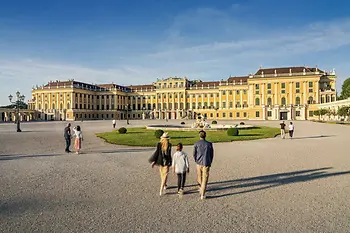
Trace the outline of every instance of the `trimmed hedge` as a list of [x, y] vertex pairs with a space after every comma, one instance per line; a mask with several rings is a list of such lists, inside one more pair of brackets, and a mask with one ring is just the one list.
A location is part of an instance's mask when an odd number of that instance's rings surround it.
[[159, 139], [164, 133], [164, 131], [159, 129], [154, 132], [155, 137]]
[[239, 134], [239, 130], [236, 128], [229, 128], [227, 131], [227, 135], [230, 136], [238, 136]]
[[213, 124], [217, 124], [217, 122], [218, 121], [214, 120], [210, 123]]
[[118, 132], [121, 134], [126, 134], [127, 133], [127, 129], [124, 127], [122, 127], [118, 129]]

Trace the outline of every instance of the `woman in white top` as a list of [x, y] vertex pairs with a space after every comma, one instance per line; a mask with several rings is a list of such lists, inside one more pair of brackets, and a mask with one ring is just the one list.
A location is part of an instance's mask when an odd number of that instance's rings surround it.
[[81, 147], [81, 143], [83, 140], [83, 135], [81, 129], [81, 127], [79, 126], [77, 126], [73, 128], [75, 139], [75, 147], [74, 145], [76, 153], [77, 154], [79, 154]]
[[292, 139], [294, 131], [294, 126], [292, 122], [290, 122], [289, 129], [289, 135], [291, 139]]

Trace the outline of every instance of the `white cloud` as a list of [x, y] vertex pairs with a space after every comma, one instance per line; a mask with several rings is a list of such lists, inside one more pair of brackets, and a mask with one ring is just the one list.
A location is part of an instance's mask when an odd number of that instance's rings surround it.
[[[329, 22], [313, 22], [301, 28], [286, 27], [278, 30], [274, 29], [263, 29], [244, 24], [230, 15], [218, 10], [204, 8], [185, 12], [175, 17], [173, 23], [165, 32], [167, 36], [165, 40], [159, 44], [157, 49], [152, 53], [130, 57], [123, 56], [122, 63], [106, 65], [106, 69], [96, 68], [75, 64], [42, 60], [36, 58], [24, 59], [6, 59], [0, 60], [0, 80], [2, 84], [0, 88], [0, 104], [7, 104], [8, 92], [14, 92], [18, 90], [30, 96], [31, 87], [36, 84], [44, 84], [51, 80], [72, 78], [90, 83], [103, 83], [114, 82], [122, 85], [133, 84], [144, 84], [153, 82], [158, 78], [173, 76], [186, 76], [192, 79], [218, 80], [233, 75], [245, 75], [251, 72], [255, 72], [259, 65], [281, 66], [286, 65], [316, 65], [319, 61], [324, 63], [318, 64], [321, 68], [332, 69], [330, 68], [342, 69], [340, 74], [350, 76], [350, 69], [345, 65], [349, 59], [332, 53], [339, 48], [346, 48], [350, 43], [350, 19], [341, 19]], [[328, 59], [329, 54], [333, 54], [333, 60]], [[340, 56], [342, 60], [337, 63]], [[132, 48], [133, 52], [138, 48]]]

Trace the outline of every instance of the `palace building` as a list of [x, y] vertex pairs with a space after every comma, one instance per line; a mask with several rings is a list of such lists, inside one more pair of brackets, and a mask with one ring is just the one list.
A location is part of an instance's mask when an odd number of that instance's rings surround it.
[[45, 85], [32, 89], [32, 98], [29, 102], [29, 108], [38, 112], [38, 118], [45, 120], [72, 120], [115, 119], [194, 119], [200, 115], [208, 119], [255, 120], [305, 120], [314, 118], [313, 111], [318, 109], [320, 104], [336, 101], [336, 75], [334, 71], [327, 72], [317, 68], [301, 67], [287, 67], [283, 68], [260, 68], [255, 74], [239, 77], [230, 77], [224, 80], [212, 81], [190, 80], [186, 78], [172, 77], [164, 79], [157, 79], [153, 84], [143, 85], [122, 86], [113, 83], [109, 84], [90, 84], [73, 80], [63, 81], [52, 81]]

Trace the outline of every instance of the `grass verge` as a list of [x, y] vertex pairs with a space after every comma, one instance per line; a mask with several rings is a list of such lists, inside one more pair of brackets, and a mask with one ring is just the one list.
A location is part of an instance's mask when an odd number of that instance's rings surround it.
[[[113, 144], [133, 146], [150, 147], [155, 146], [159, 139], [155, 138], [154, 134], [155, 130], [148, 130], [145, 128], [127, 128], [128, 132], [125, 134], [119, 134], [118, 130], [110, 132], [99, 133], [95, 134], [109, 143]], [[239, 130], [239, 136], [228, 136], [226, 131], [207, 131], [207, 140], [208, 140], [214, 143], [223, 142], [240, 141], [249, 140], [253, 140], [267, 138], [272, 138], [276, 136], [280, 133], [280, 129], [276, 128], [266, 127], [258, 127], [253, 129]], [[186, 145], [193, 145], [199, 139], [198, 134], [199, 130], [197, 131], [167, 131], [165, 128], [164, 131], [169, 133], [171, 143], [175, 145], [180, 142]]]

